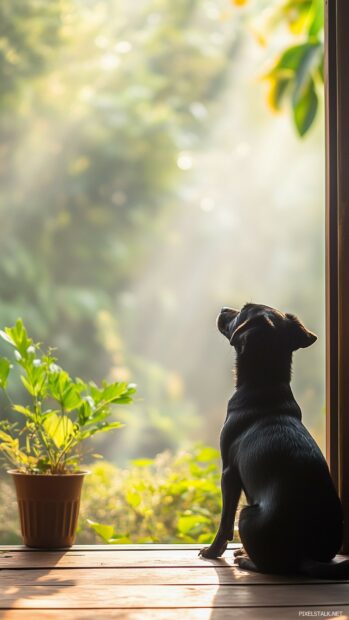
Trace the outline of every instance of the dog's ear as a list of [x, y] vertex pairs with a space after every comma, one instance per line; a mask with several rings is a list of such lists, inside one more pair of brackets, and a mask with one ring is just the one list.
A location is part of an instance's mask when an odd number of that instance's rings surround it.
[[312, 332], [306, 329], [299, 319], [294, 315], [287, 313], [286, 317], [288, 321], [288, 325], [289, 329], [291, 346], [292, 350], [294, 351], [300, 348], [305, 348], [310, 346], [317, 340], [317, 336]]
[[269, 330], [271, 329], [275, 329], [274, 323], [272, 321], [266, 314], [262, 313], [250, 318], [245, 321], [235, 329], [230, 339], [230, 343], [232, 346], [236, 346], [240, 340], [244, 339], [244, 345], [245, 345], [250, 334], [254, 331], [256, 331], [259, 327], [261, 330], [265, 329]]

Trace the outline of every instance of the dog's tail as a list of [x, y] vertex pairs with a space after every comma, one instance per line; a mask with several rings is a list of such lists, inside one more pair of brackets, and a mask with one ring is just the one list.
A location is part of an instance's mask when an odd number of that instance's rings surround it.
[[338, 562], [325, 562], [309, 559], [302, 560], [300, 567], [300, 572], [305, 575], [315, 578], [324, 579], [342, 579], [349, 578], [349, 560], [345, 560]]

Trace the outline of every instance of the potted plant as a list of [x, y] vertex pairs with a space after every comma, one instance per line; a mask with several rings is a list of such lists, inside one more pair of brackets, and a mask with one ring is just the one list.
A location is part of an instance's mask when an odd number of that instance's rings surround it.
[[[23, 540], [26, 545], [34, 547], [57, 548], [71, 546], [74, 541], [78, 517], [82, 482], [87, 472], [80, 469], [82, 458], [81, 444], [97, 433], [108, 432], [123, 425], [112, 419], [113, 405], [130, 404], [135, 390], [135, 385], [120, 382], [110, 383], [103, 381], [100, 388], [94, 383], [72, 378], [59, 366], [51, 348], [45, 351], [27, 335], [23, 322], [19, 319], [14, 327], [8, 327], [0, 333], [0, 337], [14, 348], [14, 362], [0, 356], [0, 388], [7, 399], [12, 410], [24, 417], [23, 424], [6, 419], [0, 419], [0, 450], [13, 467], [9, 472], [15, 482]], [[28, 395], [28, 402], [19, 404], [13, 401], [7, 390], [9, 377], [16, 368], [19, 373], [20, 379]]]

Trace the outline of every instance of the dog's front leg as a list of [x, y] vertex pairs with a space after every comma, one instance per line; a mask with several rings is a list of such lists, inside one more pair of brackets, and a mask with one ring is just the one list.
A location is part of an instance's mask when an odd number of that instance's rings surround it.
[[222, 555], [226, 549], [229, 540], [233, 540], [235, 515], [241, 493], [242, 487], [239, 475], [235, 468], [229, 467], [223, 469], [221, 480], [222, 500], [222, 511], [220, 524], [214, 540], [211, 545], [200, 550], [199, 555], [205, 558], [216, 558]]

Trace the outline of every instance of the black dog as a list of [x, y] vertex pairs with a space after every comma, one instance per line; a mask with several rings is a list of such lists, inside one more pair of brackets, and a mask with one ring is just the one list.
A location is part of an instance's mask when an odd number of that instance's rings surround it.
[[221, 483], [223, 504], [220, 526], [212, 545], [201, 550], [200, 554], [206, 558], [215, 558], [222, 555], [233, 536], [235, 515], [241, 492], [244, 491], [248, 504], [240, 513], [239, 531], [244, 550], [236, 552], [236, 562], [241, 568], [268, 573], [304, 573], [315, 577], [334, 578], [349, 576], [349, 561], [330, 563], [340, 548], [342, 540], [342, 512], [341, 503], [332, 481], [327, 464], [319, 448], [301, 421], [301, 411], [290, 389], [292, 352], [310, 346], [317, 338], [295, 316], [282, 313], [265, 305], [247, 304], [239, 311], [223, 307], [217, 321], [218, 328], [236, 349], [237, 359], [237, 373], [236, 390], [228, 404], [227, 416], [221, 434], [221, 452], [223, 468]]

